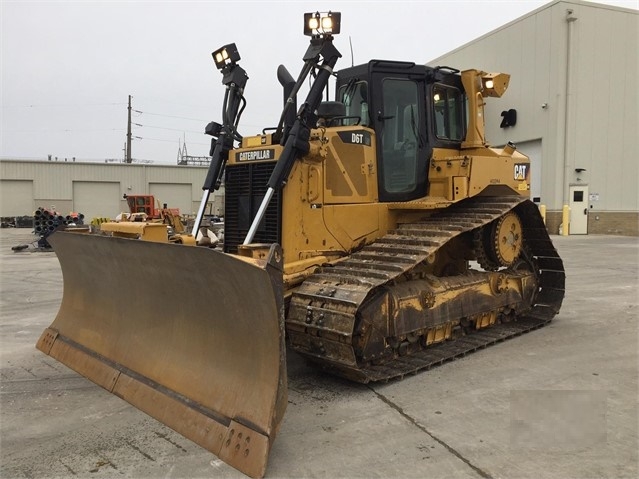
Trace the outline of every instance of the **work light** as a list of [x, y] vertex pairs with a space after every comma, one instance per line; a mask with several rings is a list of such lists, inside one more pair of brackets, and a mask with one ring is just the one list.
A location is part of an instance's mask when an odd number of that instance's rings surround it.
[[233, 65], [240, 60], [240, 56], [237, 50], [235, 43], [230, 44], [226, 45], [215, 51], [212, 54], [216, 67], [220, 70], [224, 69], [227, 65]]
[[498, 73], [486, 73], [482, 72], [481, 79], [483, 88], [482, 95], [485, 97], [489, 96], [492, 97], [501, 97], [507, 88], [509, 83], [510, 76], [508, 74]]
[[341, 16], [341, 12], [322, 12], [308, 13], [304, 14], [304, 35], [316, 37], [320, 36], [338, 34], [340, 33]]

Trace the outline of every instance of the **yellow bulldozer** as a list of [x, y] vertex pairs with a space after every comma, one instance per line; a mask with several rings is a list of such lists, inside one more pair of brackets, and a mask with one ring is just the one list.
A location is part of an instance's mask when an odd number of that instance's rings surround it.
[[[397, 379], [547, 324], [558, 312], [564, 296], [565, 272], [535, 204], [530, 201], [530, 161], [511, 144], [501, 148], [488, 147], [484, 133], [484, 104], [486, 97], [500, 97], [508, 87], [509, 75], [422, 65], [403, 61], [374, 60], [335, 72], [339, 52], [332, 42], [340, 29], [340, 13], [306, 13], [304, 31], [311, 39], [296, 81], [281, 65], [277, 72], [286, 98], [278, 124], [251, 137], [238, 133], [248, 75], [239, 65], [240, 56], [234, 43], [212, 52], [225, 89], [222, 124], [211, 122], [205, 131], [212, 136], [211, 161], [193, 231], [197, 232], [210, 193], [224, 180], [226, 193], [224, 250], [61, 231], [49, 238], [63, 268], [64, 292], [59, 314], [37, 342], [38, 348], [207, 449], [232, 466], [254, 478], [265, 475], [268, 455], [287, 405], [286, 347], [290, 348], [331, 373], [363, 383]], [[314, 79], [298, 109], [297, 96], [310, 74]], [[331, 102], [323, 99], [334, 76], [335, 97]]]

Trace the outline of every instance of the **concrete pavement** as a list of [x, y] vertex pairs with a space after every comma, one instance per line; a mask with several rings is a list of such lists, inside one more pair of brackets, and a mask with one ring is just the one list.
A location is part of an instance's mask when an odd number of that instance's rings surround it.
[[[289, 350], [289, 405], [270, 456], [267, 478], [371, 478], [617, 478], [638, 476], [638, 401], [639, 239], [608, 236], [552, 237], [567, 268], [567, 294], [561, 312], [549, 326], [400, 381], [369, 386], [358, 385], [323, 374]], [[93, 478], [107, 477], [236, 478], [246, 477], [220, 461], [216, 457], [35, 349], [39, 334], [52, 322], [60, 302], [62, 289], [60, 268], [54, 253], [13, 253], [10, 246], [34, 239], [27, 230], [4, 229], [0, 231], [1, 344], [0, 383], [0, 476], [22, 478], [54, 477]]]

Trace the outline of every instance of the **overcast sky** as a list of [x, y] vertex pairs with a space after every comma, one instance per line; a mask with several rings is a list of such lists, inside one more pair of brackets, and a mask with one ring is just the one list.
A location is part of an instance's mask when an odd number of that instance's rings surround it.
[[[1, 121], [0, 158], [46, 159], [48, 154], [80, 161], [100, 161], [123, 158], [126, 133], [128, 94], [133, 96], [133, 158], [175, 165], [180, 142], [186, 139], [189, 155], [207, 156], [211, 139], [202, 133], [207, 122], [220, 121], [224, 87], [210, 55], [213, 50], [235, 41], [242, 58], [240, 63], [250, 76], [245, 94], [248, 104], [240, 125], [240, 133], [249, 136], [278, 123], [283, 97], [276, 75], [277, 65], [284, 64], [295, 78], [299, 73], [308, 42], [302, 33], [304, 12], [333, 10], [342, 12], [342, 32], [334, 42], [343, 55], [336, 69], [351, 66], [350, 36], [356, 65], [374, 58], [425, 63], [550, 2], [542, 0], [474, 1], [261, 1], [148, 1], [110, 2], [12, 1], [0, 0], [1, 36]], [[639, 0], [597, 2], [637, 9]]]

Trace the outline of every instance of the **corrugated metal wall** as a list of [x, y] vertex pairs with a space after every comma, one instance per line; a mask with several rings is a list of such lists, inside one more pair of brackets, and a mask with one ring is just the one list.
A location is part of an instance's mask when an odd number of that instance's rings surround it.
[[[0, 179], [0, 208], [3, 210], [1, 216], [26, 216], [31, 214], [35, 209], [33, 201], [33, 181], [29, 180], [15, 179]], [[30, 213], [25, 215], [25, 210]]]
[[[110, 184], [110, 188], [96, 190], [97, 197], [95, 203], [87, 202], [87, 198], [76, 198], [75, 202], [84, 205], [96, 204], [119, 205], [110, 215], [115, 216], [122, 211], [127, 211], [126, 202], [121, 198], [125, 194], [152, 194], [151, 184], [161, 184], [164, 192], [170, 192], [173, 185], [180, 200], [180, 209], [187, 213], [196, 212], [200, 203], [202, 192], [201, 188], [208, 168], [201, 167], [161, 165], [114, 164], [42, 161], [0, 160], [0, 188], [2, 188], [2, 201], [0, 205], [0, 216], [32, 215], [34, 209], [40, 206], [49, 207], [54, 204], [58, 210], [64, 213], [74, 207], [74, 184], [99, 183]], [[31, 200], [27, 202], [23, 194], [17, 197], [13, 192], [16, 184], [26, 184], [32, 182]], [[215, 205], [223, 204], [223, 188], [208, 200]], [[88, 217], [103, 216], [104, 212], [98, 207], [95, 211], [82, 212]], [[117, 189], [117, 198], [99, 198], [101, 194], [115, 195]]]
[[[509, 141], [520, 143], [542, 139], [542, 153], [541, 200], [552, 209], [559, 209], [567, 200], [567, 191], [570, 184], [587, 183], [593, 196], [593, 208], [600, 211], [639, 211], [637, 180], [639, 176], [638, 116], [639, 90], [637, 53], [639, 17], [638, 11], [579, 1], [555, 1], [429, 63], [433, 65], [446, 65], [461, 69], [476, 68], [488, 71], [503, 71], [511, 74], [510, 86], [502, 99], [488, 99], [486, 109], [486, 133], [491, 144], [502, 145]], [[500, 129], [501, 112], [512, 108], [517, 109], [517, 126]], [[569, 28], [571, 32], [570, 59], [568, 63]], [[579, 174], [578, 167], [587, 170]]]

